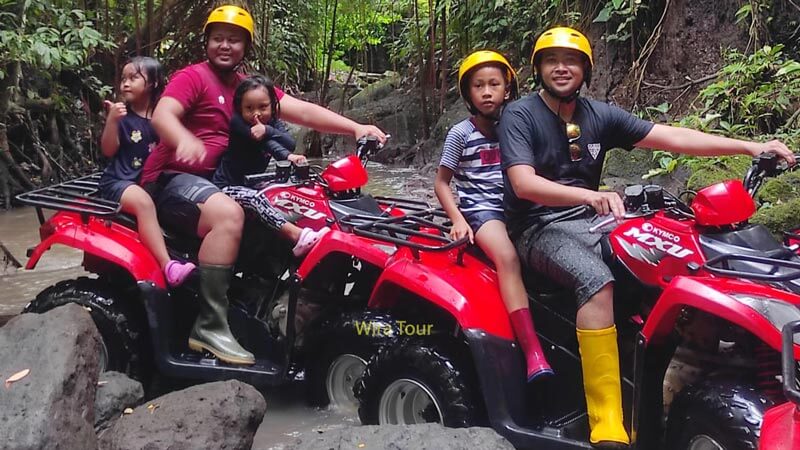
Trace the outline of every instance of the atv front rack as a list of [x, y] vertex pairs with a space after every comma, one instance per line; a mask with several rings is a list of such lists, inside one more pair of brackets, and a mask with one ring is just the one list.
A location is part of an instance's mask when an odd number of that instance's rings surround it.
[[[761, 281], [774, 282], [782, 282], [791, 281], [800, 278], [800, 261], [785, 260], [761, 256], [738, 254], [723, 254], [710, 258], [703, 266], [704, 269], [715, 275], [733, 278], [742, 278]], [[773, 266], [777, 270], [781, 268], [792, 269], [784, 273], [757, 273], [748, 271], [732, 269], [730, 265], [734, 262], [748, 262]]]
[[[458, 262], [461, 263], [468, 236], [454, 241], [447, 236], [449, 229], [446, 213], [440, 208], [428, 208], [414, 211], [402, 216], [384, 217], [378, 217], [371, 215], [350, 214], [340, 219], [339, 223], [343, 225], [357, 235], [393, 244], [400, 247], [408, 247], [414, 256], [418, 260], [420, 251], [437, 252], [447, 251], [459, 247]], [[411, 239], [419, 238], [418, 242]], [[437, 218], [442, 220], [437, 222]]]
[[99, 189], [98, 184], [102, 173], [98, 172], [89, 175], [51, 186], [20, 194], [16, 198], [24, 204], [34, 206], [41, 225], [45, 220], [41, 209], [49, 209], [74, 212], [79, 213], [85, 216], [91, 215], [103, 217], [119, 214], [120, 203], [100, 198], [95, 195]]

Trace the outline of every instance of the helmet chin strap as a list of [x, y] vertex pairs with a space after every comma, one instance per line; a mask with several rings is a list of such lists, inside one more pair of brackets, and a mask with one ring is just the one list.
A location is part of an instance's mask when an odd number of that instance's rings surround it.
[[545, 83], [542, 79], [541, 83], [544, 89], [552, 96], [560, 101], [560, 103], [568, 103], [573, 101], [579, 96], [580, 92], [580, 86], [577, 90], [570, 94], [565, 96], [558, 93]]

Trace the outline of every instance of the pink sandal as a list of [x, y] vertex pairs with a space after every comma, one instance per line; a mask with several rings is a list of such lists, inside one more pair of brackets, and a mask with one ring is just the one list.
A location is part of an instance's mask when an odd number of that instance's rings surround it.
[[183, 263], [176, 260], [170, 260], [166, 265], [164, 271], [167, 282], [171, 287], [176, 287], [182, 284], [196, 267], [194, 263], [188, 262]]
[[324, 227], [317, 232], [310, 228], [305, 228], [302, 230], [297, 242], [293, 249], [293, 254], [297, 257], [303, 256], [308, 253], [321, 238], [323, 236], [331, 230], [327, 227]]

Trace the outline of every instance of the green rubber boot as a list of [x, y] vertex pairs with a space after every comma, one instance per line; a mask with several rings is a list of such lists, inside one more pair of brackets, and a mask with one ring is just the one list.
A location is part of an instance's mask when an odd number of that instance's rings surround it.
[[222, 361], [233, 364], [251, 365], [255, 363], [254, 355], [243, 348], [236, 340], [232, 334], [227, 319], [229, 304], [227, 292], [230, 283], [231, 271], [231, 266], [209, 265], [200, 265], [198, 268], [200, 276], [200, 287], [202, 304], [188, 340], [189, 348], [198, 352], [207, 351], [213, 354]]

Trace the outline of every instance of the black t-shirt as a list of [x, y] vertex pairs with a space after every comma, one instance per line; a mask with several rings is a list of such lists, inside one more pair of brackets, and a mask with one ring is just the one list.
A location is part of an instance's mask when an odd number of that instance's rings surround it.
[[595, 190], [599, 189], [601, 173], [606, 152], [613, 148], [631, 149], [649, 133], [654, 124], [643, 120], [615, 106], [589, 99], [579, 97], [571, 122], [580, 126], [581, 137], [576, 142], [581, 150], [581, 161], [571, 161], [565, 123], [549, 109], [537, 92], [510, 104], [504, 111], [497, 129], [501, 152], [501, 162], [504, 175], [504, 207], [511, 235], [516, 236], [538, 221], [538, 217], [566, 208], [549, 207], [519, 198], [515, 195], [507, 176], [507, 169], [520, 163], [534, 167], [537, 175], [561, 184]]
[[137, 115], [129, 108], [126, 115], [121, 118], [118, 123], [118, 131], [119, 147], [118, 151], [105, 170], [102, 179], [110, 180], [138, 181], [145, 162], [152, 150], [159, 141], [159, 137], [151, 125], [150, 120]]
[[274, 157], [278, 160], [286, 160], [295, 148], [295, 141], [288, 132], [281, 121], [273, 119], [266, 126], [266, 136], [259, 141], [254, 141], [250, 135], [252, 125], [248, 124], [240, 114], [234, 114], [231, 121], [228, 149], [224, 152], [219, 165], [212, 178], [212, 182], [219, 187], [244, 185], [244, 179], [246, 175], [257, 174], [265, 171], [271, 158]]

